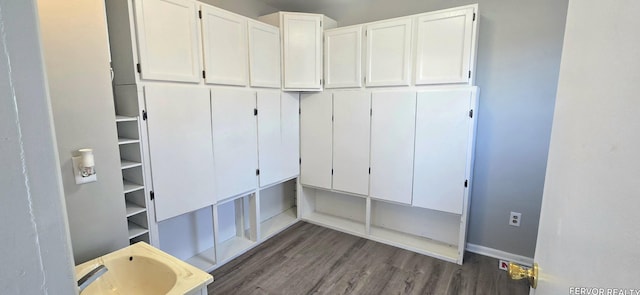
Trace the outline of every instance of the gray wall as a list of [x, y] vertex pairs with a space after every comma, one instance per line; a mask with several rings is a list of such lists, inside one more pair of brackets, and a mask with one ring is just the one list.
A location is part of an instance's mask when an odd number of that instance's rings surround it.
[[[495, 0], [396, 0], [371, 0], [367, 1], [356, 1], [348, 5], [335, 5], [309, 12], [324, 13], [338, 21], [340, 26], [355, 24], [475, 3], [480, 3], [479, 44], [477, 62], [477, 84], [481, 89], [478, 123], [477, 143], [468, 242], [516, 254], [533, 257], [535, 247], [552, 119], [568, 0], [511, 1]], [[518, 228], [507, 225], [510, 211], [522, 212], [522, 225]], [[301, 9], [300, 3], [287, 7], [277, 7], [283, 10]]]
[[0, 167], [0, 219], [3, 223], [0, 227], [0, 294], [76, 294], [73, 264], [58, 162], [51, 118], [51, 112], [44, 74], [38, 28], [38, 22], [34, 0], [0, 0], [0, 79]]
[[[104, 6], [104, 1], [73, 0], [69, 1], [47, 0], [38, 0], [44, 56], [54, 118], [54, 122], [73, 250], [76, 263], [80, 263], [128, 245], [128, 240], [124, 201], [117, 140], [114, 105], [110, 80], [108, 42]], [[79, 148], [94, 148], [98, 182], [76, 185], [73, 176], [71, 158]]]
[[259, 16], [272, 13], [279, 10], [261, 1], [255, 0], [199, 0], [202, 2], [207, 3], [226, 10], [255, 19]]

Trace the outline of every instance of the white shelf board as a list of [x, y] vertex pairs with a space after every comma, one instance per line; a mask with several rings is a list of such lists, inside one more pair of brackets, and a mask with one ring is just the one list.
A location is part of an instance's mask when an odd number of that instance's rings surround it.
[[146, 211], [146, 208], [144, 207], [131, 202], [126, 202], [126, 217], [129, 217]]
[[459, 255], [457, 246], [450, 245], [430, 239], [396, 231], [372, 225], [370, 229], [370, 238], [373, 240], [394, 246], [445, 260], [450, 262], [457, 263]]
[[132, 239], [148, 232], [149, 230], [141, 226], [130, 221], [128, 221], [128, 229], [129, 239]]
[[266, 239], [276, 234], [295, 223], [297, 220], [297, 207], [293, 207], [281, 213], [262, 222], [260, 226], [261, 232], [261, 240]]
[[137, 121], [137, 117], [129, 116], [116, 115], [116, 122], [124, 122], [133, 121]]
[[365, 236], [365, 224], [363, 223], [347, 219], [330, 215], [317, 212], [313, 212], [308, 215], [302, 217], [302, 219], [319, 225], [360, 236]]
[[121, 145], [127, 144], [138, 143], [139, 141], [139, 139], [133, 139], [129, 138], [119, 137], [118, 140], [118, 144]]
[[252, 247], [256, 243], [252, 241], [242, 237], [233, 237], [221, 243], [217, 246], [218, 250], [218, 256], [219, 262], [224, 263], [229, 260], [234, 258], [239, 255], [243, 253], [248, 249]]
[[142, 163], [138, 162], [130, 161], [122, 159], [121, 160], [121, 168], [122, 170], [137, 167], [142, 166]]
[[215, 259], [215, 247], [211, 247], [201, 252], [184, 261], [195, 267], [208, 273], [216, 264]]
[[123, 189], [125, 194], [128, 193], [135, 191], [140, 190], [144, 188], [144, 186], [125, 180], [123, 180]]

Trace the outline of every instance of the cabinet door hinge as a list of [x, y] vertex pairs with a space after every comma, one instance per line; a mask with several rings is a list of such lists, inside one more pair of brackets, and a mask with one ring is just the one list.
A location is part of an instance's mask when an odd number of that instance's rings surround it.
[[468, 180], [465, 180], [464, 185], [465, 188], [468, 187]]
[[322, 27], [322, 21], [320, 21], [319, 24], [320, 27]]
[[364, 78], [364, 83], [366, 86], [366, 75]]
[[141, 65], [142, 64], [138, 63], [136, 65], [137, 72], [140, 73], [141, 73]]
[[299, 163], [301, 166], [301, 158], [299, 158]]
[[334, 173], [334, 169], [331, 169], [331, 175], [335, 174]]
[[256, 169], [256, 175], [260, 175], [260, 170], [258, 169]]
[[152, 202], [155, 198], [155, 196], [154, 191], [150, 191], [150, 200], [152, 200]]
[[332, 115], [331, 121], [333, 122], [334, 120], [334, 116]]
[[323, 83], [323, 81], [321, 78], [320, 80], [320, 84], [322, 87]]
[[199, 10], [198, 13], [199, 18], [202, 19], [202, 10]]
[[301, 108], [299, 108], [299, 116], [301, 113]]
[[471, 71], [469, 71], [468, 73], [468, 77], [470, 80], [471, 76]]
[[202, 78], [205, 79], [206, 79], [206, 73], [203, 69], [202, 74]]
[[469, 112], [469, 117], [472, 118], [473, 118], [473, 110], [472, 108]]
[[253, 111], [255, 117], [256, 116], [258, 115], [258, 109], [256, 108], [254, 108], [254, 113]]
[[372, 117], [372, 108], [370, 108], [370, 117]]
[[369, 166], [368, 173], [371, 174], [371, 168]]
[[144, 110], [142, 110], [142, 118], [143, 120], [147, 120], [148, 116], [146, 111]]
[[368, 34], [368, 30], [365, 30], [365, 36], [366, 38]]
[[475, 21], [476, 19], [476, 13], [473, 13], [473, 17], [472, 21]]

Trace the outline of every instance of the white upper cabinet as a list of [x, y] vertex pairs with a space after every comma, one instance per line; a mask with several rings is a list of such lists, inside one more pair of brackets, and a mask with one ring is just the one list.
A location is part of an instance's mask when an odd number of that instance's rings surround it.
[[260, 21], [280, 27], [282, 46], [282, 66], [283, 90], [294, 91], [321, 91], [323, 82], [323, 44], [322, 42], [324, 29], [334, 28], [338, 25], [335, 21], [320, 14], [299, 13], [289, 12], [280, 12], [259, 17]]
[[371, 154], [370, 197], [405, 204], [411, 204], [412, 198], [412, 190], [414, 155], [414, 148], [416, 113], [416, 92], [410, 91], [395, 91], [393, 92], [373, 92], [372, 97], [371, 140]]
[[332, 189], [332, 134], [333, 130], [332, 117], [332, 94], [327, 92], [319, 92], [311, 94], [301, 94], [300, 101], [301, 114], [300, 117], [300, 154], [301, 158], [300, 177], [300, 182], [305, 185], [328, 189]]
[[256, 95], [254, 91], [228, 89], [215, 89], [211, 91], [212, 104], [213, 148], [215, 173], [216, 199], [218, 201], [245, 193], [256, 188], [257, 184], [256, 168], [258, 168], [257, 141], [258, 137], [256, 119], [254, 113], [256, 106]]
[[187, 0], [136, 0], [135, 5], [136, 28], [139, 56], [139, 69], [141, 73], [141, 79], [189, 82], [199, 82], [201, 78], [201, 58], [199, 37], [198, 12], [195, 1]]
[[431, 13], [418, 17], [416, 71], [416, 84], [469, 83], [471, 76], [471, 64], [475, 17], [475, 10], [472, 6], [461, 9], [457, 9]]
[[150, 85], [144, 87], [146, 110], [149, 115], [147, 121], [149, 148], [152, 170], [153, 190], [155, 194], [155, 206], [156, 220], [160, 221], [205, 207], [215, 203], [214, 194], [214, 163], [212, 149], [212, 136], [209, 89], [193, 86]]
[[333, 96], [334, 101], [333, 154], [333, 189], [363, 195], [368, 195], [369, 191], [369, 172], [370, 124], [371, 94], [367, 91], [336, 91]]
[[284, 70], [284, 89], [291, 89], [289, 90], [301, 89], [318, 90], [322, 88], [321, 82], [322, 76], [322, 28], [321, 23], [322, 19], [322, 15], [300, 14], [288, 14], [282, 14]]
[[248, 24], [249, 44], [250, 86], [254, 87], [281, 88], [281, 73], [280, 32], [278, 28], [270, 25], [255, 21], [249, 20]]
[[212, 6], [206, 5], [201, 5], [202, 17], [202, 29], [204, 57], [205, 83], [212, 84], [234, 85], [243, 86], [247, 85], [248, 54], [247, 35], [247, 22], [246, 18]]
[[469, 149], [471, 134], [470, 127], [472, 123], [469, 113], [473, 96], [473, 87], [465, 87], [460, 89], [446, 90], [437, 90], [418, 92], [417, 99], [417, 107], [415, 152], [415, 164], [413, 190], [413, 206], [443, 211], [458, 214], [462, 214], [465, 189], [464, 183], [468, 176]]
[[298, 116], [299, 102], [297, 93], [281, 93], [278, 91], [258, 91], [257, 96], [258, 120], [258, 149], [259, 153], [260, 185], [262, 187], [290, 178], [297, 176], [299, 172], [299, 123]]
[[366, 81], [366, 86], [410, 86], [411, 60], [412, 19], [411, 17], [389, 20], [366, 25]]
[[362, 87], [362, 25], [349, 27], [339, 28], [325, 31], [324, 50], [325, 57], [324, 62], [325, 88], [337, 88], [358, 87]]

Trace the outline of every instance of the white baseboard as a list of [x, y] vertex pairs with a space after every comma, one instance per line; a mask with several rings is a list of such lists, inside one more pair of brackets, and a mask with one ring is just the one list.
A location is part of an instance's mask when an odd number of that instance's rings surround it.
[[467, 243], [466, 248], [467, 251], [490, 257], [494, 258], [508, 261], [516, 263], [521, 265], [528, 266], [533, 266], [533, 258], [528, 257], [511, 253], [487, 247], [469, 243]]

